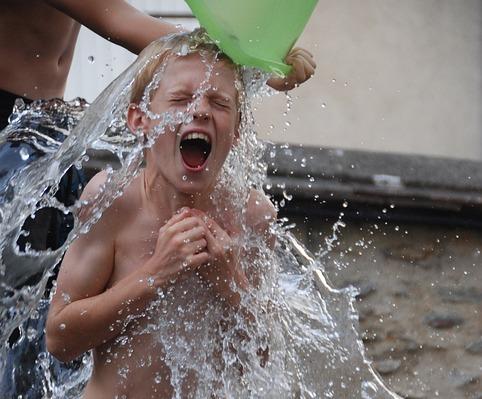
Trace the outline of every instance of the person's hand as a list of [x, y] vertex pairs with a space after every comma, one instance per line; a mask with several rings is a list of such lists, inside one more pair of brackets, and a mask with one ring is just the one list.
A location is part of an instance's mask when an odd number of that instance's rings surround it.
[[239, 302], [239, 294], [232, 291], [231, 284], [234, 282], [236, 286], [242, 289], [246, 289], [248, 285], [247, 279], [239, 263], [239, 248], [237, 248], [232, 238], [218, 223], [201, 211], [195, 209], [191, 209], [192, 215], [197, 215], [206, 227], [205, 236], [207, 243], [207, 250], [210, 256], [210, 261], [197, 270], [201, 277], [212, 286], [219, 295], [232, 304]]
[[316, 65], [312, 54], [305, 49], [296, 47], [292, 49], [286, 57], [285, 62], [293, 67], [292, 69], [286, 77], [273, 77], [268, 80], [267, 84], [274, 89], [280, 91], [289, 91], [303, 83], [311, 77], [315, 73]]
[[207, 263], [211, 258], [207, 250], [206, 228], [200, 218], [192, 215], [188, 209], [184, 209], [179, 213], [175, 214], [159, 231], [158, 237], [155, 250], [151, 258], [144, 266], [144, 271], [148, 274], [150, 284], [155, 287], [161, 287], [180, 276], [183, 273], [190, 270], [194, 270]]

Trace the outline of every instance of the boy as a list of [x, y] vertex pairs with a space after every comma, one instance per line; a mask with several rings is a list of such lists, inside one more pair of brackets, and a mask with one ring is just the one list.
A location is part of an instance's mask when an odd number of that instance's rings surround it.
[[[47, 323], [47, 346], [50, 352], [63, 361], [68, 361], [91, 349], [94, 355], [93, 373], [84, 393], [84, 398], [124, 397], [128, 398], [173, 397], [174, 373], [168, 362], [166, 338], [153, 325], [173, 322], [172, 329], [183, 321], [187, 327], [179, 333], [188, 341], [195, 339], [191, 334], [209, 321], [209, 303], [221, 303], [227, 311], [240, 311], [241, 292], [252, 289], [244, 271], [239, 265], [233, 240], [239, 227], [233, 224], [234, 217], [227, 208], [222, 218], [215, 221], [206, 215], [215, 214], [216, 208], [211, 196], [220, 170], [239, 134], [239, 94], [236, 87], [237, 69], [225, 56], [215, 62], [209, 80], [209, 89], [199, 95], [191, 123], [177, 125], [159, 136], [151, 147], [145, 150], [146, 166], [87, 234], [79, 236], [66, 253], [59, 275], [56, 293], [52, 301]], [[145, 88], [162, 62], [167, 59], [158, 85], [151, 96], [150, 111], [159, 114], [186, 110], [206, 76], [206, 63], [198, 50], [182, 57], [167, 47], [170, 41], [179, 41], [176, 46], [189, 45], [189, 34], [173, 37], [158, 53], [160, 57], [141, 72], [134, 85], [127, 117], [129, 129], [148, 137], [156, 127], [156, 121], [148, 118], [139, 105]], [[261, 193], [252, 191], [247, 202], [245, 219], [247, 224], [266, 237], [269, 225], [276, 217], [274, 207]], [[189, 397], [196, 391], [197, 377], [186, 371], [183, 376], [181, 397]], [[98, 173], [87, 186], [82, 196], [87, 200], [99, 190], [106, 178], [105, 173]], [[213, 55], [216, 50], [202, 44], [200, 49]], [[164, 299], [151, 307], [160, 296]]]

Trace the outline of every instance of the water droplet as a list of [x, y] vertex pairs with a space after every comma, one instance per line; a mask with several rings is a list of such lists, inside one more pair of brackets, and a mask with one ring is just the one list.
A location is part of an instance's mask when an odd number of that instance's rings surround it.
[[67, 304], [71, 303], [71, 299], [70, 295], [66, 293], [62, 293], [62, 298], [65, 304]]
[[283, 195], [283, 196], [286, 200], [291, 201], [293, 197], [290, 193], [289, 195], [284, 189], [282, 193]]
[[88, 55], [88, 59], [89, 63], [93, 64], [95, 61], [95, 60], [94, 56], [90, 55], [89, 57]]
[[30, 156], [26, 148], [22, 147], [21, 147], [19, 151], [19, 154], [22, 160], [24, 161], [28, 160], [29, 156]]
[[59, 325], [59, 329], [61, 330], [65, 330], [66, 326], [64, 323], [62, 323]]
[[327, 105], [324, 101], [321, 105], [322, 108], [326, 108], [327, 106]]
[[187, 175], [183, 175], [182, 178], [183, 181], [187, 181]]
[[37, 331], [36, 329], [32, 327], [28, 327], [27, 332], [27, 338], [30, 342], [31, 341], [37, 336]]

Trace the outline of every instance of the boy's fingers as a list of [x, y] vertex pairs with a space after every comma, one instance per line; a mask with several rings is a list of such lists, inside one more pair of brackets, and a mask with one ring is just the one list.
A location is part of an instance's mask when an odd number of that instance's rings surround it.
[[185, 249], [188, 254], [192, 255], [198, 253], [199, 253], [205, 249], [206, 249], [207, 245], [207, 240], [203, 238], [198, 240], [188, 243], [190, 244], [186, 244]]
[[186, 244], [194, 242], [204, 238], [205, 236], [205, 228], [202, 226], [196, 226], [191, 229], [178, 234], [179, 239]]
[[215, 254], [219, 253], [221, 250], [221, 248], [217, 240], [213, 234], [210, 230], [206, 225], [205, 237], [207, 241], [207, 247], [210, 253]]
[[210, 261], [211, 257], [207, 252], [200, 252], [200, 253], [192, 255], [187, 257], [186, 261], [191, 268], [197, 268]]
[[184, 219], [189, 216], [189, 212], [187, 208], [180, 211], [180, 212], [173, 215], [162, 227], [163, 228], [167, 228]]
[[223, 230], [215, 220], [211, 218], [207, 218], [206, 222], [206, 225], [211, 232], [215, 237], [218, 235], [221, 230]]
[[207, 227], [213, 235], [215, 239], [223, 244], [226, 242], [230, 242], [231, 241], [231, 237], [229, 235], [214, 219], [208, 218], [207, 222], [206, 223]]
[[193, 228], [198, 226], [202, 226], [200, 219], [197, 217], [191, 216], [186, 217], [186, 218], [179, 221], [169, 227], [173, 233], [179, 233], [187, 231]]

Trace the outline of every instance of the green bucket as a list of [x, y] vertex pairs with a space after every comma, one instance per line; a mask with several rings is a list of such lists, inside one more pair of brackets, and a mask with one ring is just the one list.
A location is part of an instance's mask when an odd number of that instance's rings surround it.
[[287, 75], [292, 67], [284, 63], [284, 59], [302, 32], [318, 1], [319, 0], [186, 0], [193, 13], [209, 35], [218, 45], [234, 62], [242, 65], [253, 66], [278, 75]]

